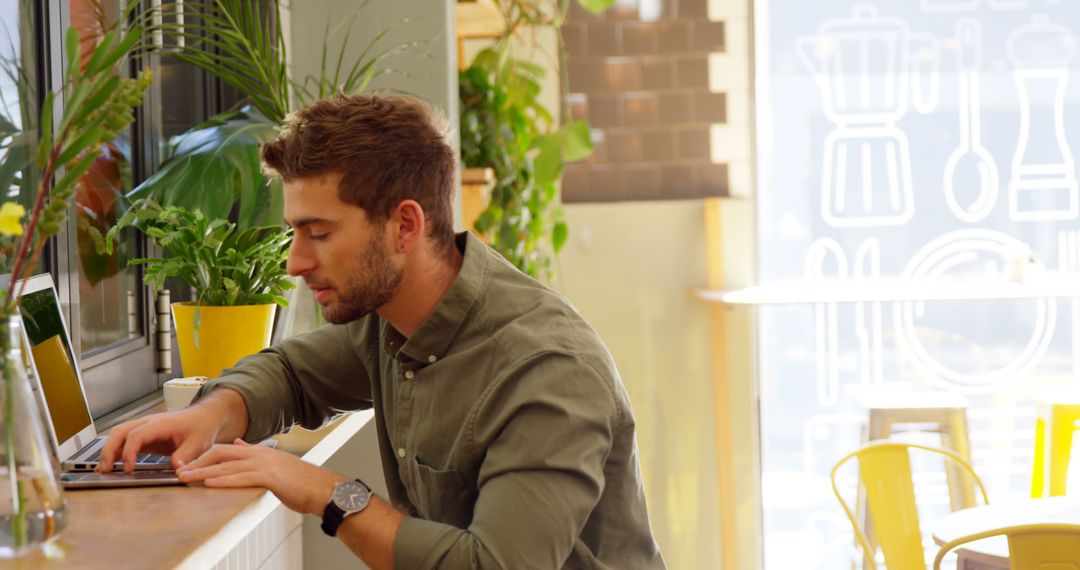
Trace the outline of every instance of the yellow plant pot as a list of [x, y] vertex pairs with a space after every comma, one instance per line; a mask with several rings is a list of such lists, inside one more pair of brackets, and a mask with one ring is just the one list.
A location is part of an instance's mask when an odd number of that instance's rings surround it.
[[[212, 378], [219, 376], [224, 369], [232, 366], [239, 360], [270, 345], [276, 305], [214, 306], [199, 305], [189, 302], [171, 304], [175, 324], [182, 368], [183, 376], [206, 376]], [[196, 312], [200, 322], [196, 331], [195, 324]]]

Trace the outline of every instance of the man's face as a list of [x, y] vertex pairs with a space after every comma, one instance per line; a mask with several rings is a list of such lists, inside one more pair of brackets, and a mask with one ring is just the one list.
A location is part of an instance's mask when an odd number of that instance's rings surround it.
[[393, 258], [392, 247], [387, 241], [385, 224], [372, 224], [362, 208], [341, 201], [337, 195], [341, 175], [329, 174], [290, 181], [284, 184], [284, 219], [295, 230], [287, 264], [288, 274], [302, 277], [315, 294], [316, 301], [322, 305], [325, 318], [332, 323], [341, 324], [358, 319], [387, 303], [395, 292], [402, 279], [404, 271], [401, 263]]

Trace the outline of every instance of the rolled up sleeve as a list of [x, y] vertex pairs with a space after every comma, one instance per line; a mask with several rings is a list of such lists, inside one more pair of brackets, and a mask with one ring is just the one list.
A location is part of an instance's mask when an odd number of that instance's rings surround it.
[[244, 440], [256, 441], [298, 424], [310, 429], [319, 428], [329, 417], [342, 410], [371, 408], [370, 374], [358, 344], [366, 320], [346, 325], [328, 325], [286, 340], [279, 344], [242, 359], [233, 367], [225, 370], [220, 377], [207, 384], [200, 392], [200, 396], [214, 389], [225, 387], [235, 390], [243, 397], [249, 412], [249, 424]]

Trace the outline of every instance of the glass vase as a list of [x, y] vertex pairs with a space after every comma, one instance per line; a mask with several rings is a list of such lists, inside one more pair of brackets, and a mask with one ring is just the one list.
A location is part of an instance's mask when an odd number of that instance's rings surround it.
[[22, 349], [21, 320], [16, 317], [0, 318], [0, 558], [12, 558], [26, 555], [57, 536], [66, 524], [66, 506], [62, 486], [58, 477], [60, 471], [38, 400], [32, 390], [26, 372]]

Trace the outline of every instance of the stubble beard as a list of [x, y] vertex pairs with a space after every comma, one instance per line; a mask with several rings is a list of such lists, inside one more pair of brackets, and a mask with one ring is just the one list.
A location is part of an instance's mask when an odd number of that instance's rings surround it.
[[323, 307], [323, 315], [327, 321], [336, 324], [343, 324], [360, 319], [388, 302], [395, 292], [403, 279], [404, 269], [395, 267], [391, 261], [384, 247], [384, 239], [380, 238], [371, 244], [367, 253], [348, 275], [341, 288], [336, 289], [338, 301]]

